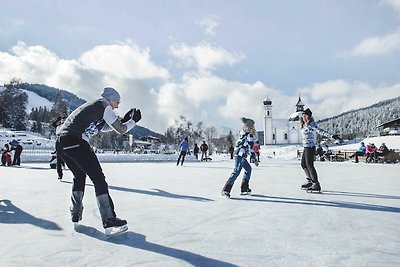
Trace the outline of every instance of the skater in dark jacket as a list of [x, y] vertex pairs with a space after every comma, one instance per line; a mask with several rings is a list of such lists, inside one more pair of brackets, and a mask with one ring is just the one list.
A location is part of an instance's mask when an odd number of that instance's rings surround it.
[[233, 145], [232, 144], [229, 148], [230, 159], [233, 159], [234, 149]]
[[230, 199], [230, 193], [235, 181], [240, 174], [242, 168], [246, 169], [245, 170], [242, 181], [241, 188], [241, 194], [250, 194], [251, 190], [249, 187], [249, 181], [251, 176], [252, 168], [247, 158], [248, 154], [257, 167], [259, 163], [256, 158], [253, 148], [254, 143], [256, 140], [256, 132], [254, 126], [254, 122], [252, 119], [241, 117], [243, 124], [239, 134], [239, 138], [236, 144], [235, 151], [234, 150], [235, 158], [235, 162], [234, 169], [230, 176], [226, 182], [222, 190], [222, 195]]
[[57, 135], [56, 149], [58, 156], [62, 158], [74, 175], [71, 198], [72, 203], [70, 209], [72, 222], [77, 223], [82, 219], [83, 206], [82, 201], [84, 194], [86, 175], [92, 180], [94, 187], [98, 206], [106, 235], [127, 230], [127, 221], [117, 218], [114, 207], [103, 172], [96, 155], [88, 143], [91, 136], [95, 135], [100, 131], [108, 131], [113, 130], [120, 134], [125, 133], [132, 129], [141, 118], [141, 112], [137, 109], [132, 109], [125, 114], [123, 121], [114, 113], [114, 109], [119, 107], [120, 95], [116, 90], [110, 87], [106, 87], [101, 95], [102, 98], [86, 103], [79, 107], [70, 114], [60, 129]]
[[17, 165], [19, 166], [21, 162], [20, 156], [22, 152], [23, 148], [20, 143], [16, 140], [15, 139], [10, 142], [10, 151], [14, 150], [14, 156], [13, 160], [12, 165]]
[[303, 148], [304, 148], [301, 160], [301, 165], [304, 171], [306, 176], [307, 182], [301, 186], [302, 189], [306, 189], [309, 191], [320, 191], [321, 189], [316, 170], [314, 166], [314, 162], [316, 149], [316, 135], [317, 133], [323, 136], [334, 139], [338, 140], [342, 139], [336, 135], [332, 135], [322, 129], [318, 127], [313, 118], [311, 110], [308, 107], [304, 112], [300, 118], [300, 122], [302, 139]]
[[201, 146], [200, 145], [200, 150], [202, 153], [201, 157], [201, 161], [205, 160], [207, 157], [208, 146], [204, 140]]
[[194, 147], [193, 152], [196, 159], [197, 161], [198, 157], [200, 150], [196, 142], [194, 145]]

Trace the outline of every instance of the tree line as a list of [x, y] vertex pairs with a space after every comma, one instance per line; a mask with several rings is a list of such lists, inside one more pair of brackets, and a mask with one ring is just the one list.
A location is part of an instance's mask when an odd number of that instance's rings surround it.
[[[55, 130], [51, 123], [61, 116], [66, 116], [72, 111], [64, 100], [60, 90], [54, 94], [52, 101], [53, 105], [50, 110], [46, 107], [36, 107], [27, 112], [26, 108], [28, 101], [28, 95], [21, 89], [28, 85], [14, 78], [8, 84], [4, 84], [5, 89], [0, 92], [0, 124], [7, 128], [18, 131], [29, 131], [36, 132], [50, 138], [55, 135]], [[164, 144], [178, 146], [185, 137], [188, 137], [192, 148], [196, 142], [199, 146], [204, 140], [208, 144], [210, 152], [228, 150], [229, 146], [233, 144], [235, 139], [231, 131], [226, 135], [219, 135], [216, 127], [205, 127], [202, 121], [195, 123], [183, 116], [179, 116], [175, 121], [174, 125], [168, 127], [161, 139]], [[103, 133], [91, 140], [91, 144], [96, 147], [104, 149], [126, 149], [129, 134], [133, 134], [134, 138], [141, 138], [141, 136], [135, 136], [135, 129], [130, 132], [121, 136], [113, 132]]]
[[215, 126], [207, 127], [204, 126], [203, 122], [193, 123], [192, 121], [181, 115], [175, 121], [174, 125], [168, 127], [165, 133], [165, 138], [164, 142], [167, 144], [179, 145], [182, 140], [186, 137], [188, 137], [191, 149], [193, 149], [195, 142], [200, 146], [204, 140], [209, 145], [209, 150], [211, 153], [215, 151], [220, 152], [227, 151], [230, 146], [234, 144], [235, 138], [231, 130], [227, 135], [219, 135], [217, 130]]

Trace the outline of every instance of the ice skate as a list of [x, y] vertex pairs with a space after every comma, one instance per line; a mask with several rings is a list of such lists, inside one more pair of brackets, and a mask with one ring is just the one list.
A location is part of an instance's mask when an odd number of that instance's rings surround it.
[[81, 191], [73, 191], [71, 195], [71, 199], [72, 203], [70, 208], [71, 220], [74, 224], [74, 228], [76, 228], [80, 220], [81, 221], [82, 220], [83, 208], [82, 201], [84, 193]]
[[230, 194], [232, 187], [231, 183], [230, 185], [229, 183], [229, 179], [226, 184], [224, 186], [222, 190], [221, 194], [223, 197], [230, 198]]
[[249, 187], [249, 181], [247, 180], [243, 180], [241, 186], [241, 195], [250, 195], [252, 190]]
[[302, 183], [301, 189], [304, 190], [305, 190], [312, 186], [314, 184], [309, 180], [307, 180], [307, 182], [303, 184]]
[[313, 184], [305, 190], [309, 193], [318, 193], [316, 192], [320, 193], [321, 189], [320, 185], [317, 181], [317, 183], [313, 183]]
[[111, 236], [119, 234], [124, 232], [128, 230], [127, 221], [116, 217], [112, 218], [110, 218], [104, 221], [103, 222], [103, 226], [105, 230], [105, 235], [107, 236]]
[[230, 192], [224, 191], [222, 191], [221, 194], [221, 196], [226, 198], [230, 198]]
[[252, 190], [249, 188], [245, 189], [247, 190], [241, 190], [241, 195], [251, 195]]

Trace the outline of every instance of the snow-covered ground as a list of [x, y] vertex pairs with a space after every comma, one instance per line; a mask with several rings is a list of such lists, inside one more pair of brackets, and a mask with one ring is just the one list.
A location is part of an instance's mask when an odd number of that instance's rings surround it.
[[219, 196], [222, 187], [232, 170], [233, 162], [226, 156], [215, 156], [211, 162], [190, 162], [178, 167], [172, 162], [101, 163], [107, 178], [118, 216], [128, 220], [129, 230], [122, 235], [108, 238], [104, 236], [91, 182], [87, 180], [83, 219], [79, 228], [75, 232], [69, 217], [69, 203], [72, 175], [66, 169], [63, 182], [58, 182], [55, 170], [48, 169], [48, 163], [25, 163], [20, 167], [0, 167], [0, 266], [271, 266], [400, 266], [400, 181], [399, 176], [400, 164], [353, 164], [349, 162], [315, 162], [324, 194], [309, 194], [299, 189], [305, 178], [298, 160], [289, 159], [297, 147], [276, 149], [276, 157], [270, 156], [271, 151], [265, 146], [260, 166], [254, 167], [251, 180], [252, 196], [239, 196], [240, 180], [236, 181], [230, 200]]

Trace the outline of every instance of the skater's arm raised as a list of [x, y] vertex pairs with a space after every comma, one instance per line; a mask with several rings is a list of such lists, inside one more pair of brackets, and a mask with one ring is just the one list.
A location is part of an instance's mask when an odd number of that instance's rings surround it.
[[136, 122], [132, 119], [124, 123], [121, 122], [121, 121], [111, 108], [111, 106], [107, 106], [104, 111], [104, 113], [103, 117], [106, 123], [106, 124], [102, 129], [103, 132], [108, 131], [114, 130], [116, 132], [120, 134], [123, 134], [127, 132], [133, 128], [136, 124]]

